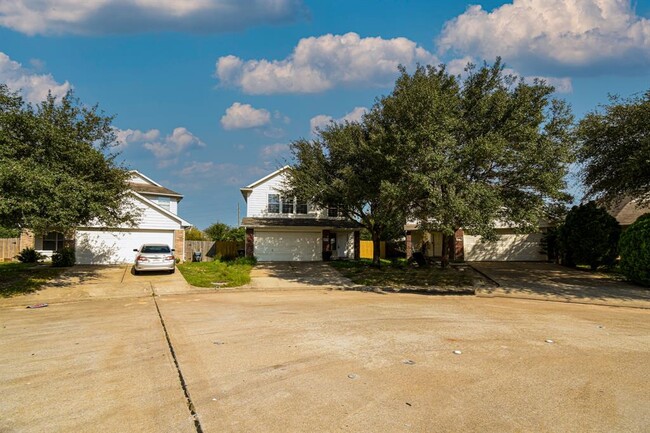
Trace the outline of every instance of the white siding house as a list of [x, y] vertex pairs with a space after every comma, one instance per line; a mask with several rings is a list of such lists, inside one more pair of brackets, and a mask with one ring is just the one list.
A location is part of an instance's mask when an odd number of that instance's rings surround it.
[[178, 203], [184, 196], [166, 188], [138, 171], [131, 171], [129, 205], [140, 213], [135, 226], [107, 227], [96, 224], [91, 224], [85, 227], [78, 227], [74, 234], [74, 239], [64, 239], [61, 233], [48, 233], [34, 238], [34, 247], [48, 257], [65, 244], [74, 242], [77, 264], [109, 264], [132, 263], [135, 255], [133, 251], [145, 243], [160, 243], [167, 244], [176, 250], [176, 257], [184, 258], [184, 230], [191, 225], [177, 215]]
[[288, 168], [284, 167], [241, 189], [242, 194], [247, 204], [246, 215], [241, 224], [246, 227], [246, 256], [256, 256], [259, 261], [319, 261], [330, 257], [335, 259], [354, 258], [358, 253], [359, 227], [357, 223], [338, 216], [335, 209], [320, 209], [306, 202], [300, 202], [293, 198], [282, 197], [281, 192]]

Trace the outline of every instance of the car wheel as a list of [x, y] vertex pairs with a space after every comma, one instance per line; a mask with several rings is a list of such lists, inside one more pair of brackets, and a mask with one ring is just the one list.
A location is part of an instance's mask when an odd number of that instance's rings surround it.
[[174, 274], [176, 269], [175, 268], [171, 270], [170, 269], [170, 274]]
[[140, 273], [141, 272], [135, 269], [134, 270], [134, 275], [139, 275]]

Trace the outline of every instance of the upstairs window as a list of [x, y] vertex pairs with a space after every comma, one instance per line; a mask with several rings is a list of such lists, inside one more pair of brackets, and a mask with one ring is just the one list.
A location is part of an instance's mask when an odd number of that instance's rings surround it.
[[291, 199], [283, 198], [282, 201], [282, 213], [287, 214], [293, 214], [294, 210], [294, 200], [292, 197]]
[[280, 213], [280, 198], [279, 194], [268, 194], [268, 212], [271, 213]]
[[341, 216], [342, 214], [340, 207], [340, 205], [329, 205], [328, 208], [328, 217], [332, 217], [333, 218]]
[[306, 202], [301, 201], [297, 201], [296, 208], [296, 214], [307, 214], [308, 212], [308, 206]]

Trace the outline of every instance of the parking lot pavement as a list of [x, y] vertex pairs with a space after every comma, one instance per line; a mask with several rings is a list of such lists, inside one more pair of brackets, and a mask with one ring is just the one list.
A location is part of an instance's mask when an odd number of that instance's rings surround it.
[[46, 308], [29, 310], [22, 307], [0, 307], [0, 388], [0, 432], [195, 432], [194, 427], [164, 335], [153, 298], [116, 299], [118, 300], [94, 299], [81, 302], [53, 304]]
[[476, 292], [478, 296], [494, 297], [495, 296], [592, 304], [625, 307], [630, 307], [650, 309], [650, 290], [642, 287], [617, 281], [603, 274], [574, 269], [549, 263], [535, 262], [471, 262], [471, 266], [498, 283], [498, 287], [482, 288]]
[[308, 291], [203, 294], [162, 297], [158, 301], [204, 432], [278, 432], [323, 431], [372, 432], [476, 431], [487, 432], [541, 431], [645, 432], [650, 424], [650, 310], [494, 298], [444, 297], [312, 290]]

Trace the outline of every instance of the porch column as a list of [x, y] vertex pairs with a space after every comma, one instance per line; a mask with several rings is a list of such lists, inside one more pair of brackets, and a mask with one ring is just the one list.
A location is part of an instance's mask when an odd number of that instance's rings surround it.
[[358, 231], [354, 231], [354, 238], [353, 242], [354, 246], [353, 245], [354, 253], [354, 259], [359, 261], [360, 257], [360, 231], [356, 230]]
[[246, 228], [245, 249], [245, 256], [248, 257], [253, 257], [254, 255], [254, 229], [252, 228]]
[[464, 233], [462, 228], [455, 231], [454, 236], [453, 260], [458, 261], [464, 261]]
[[323, 260], [327, 260], [331, 254], [330, 232], [329, 230], [323, 230], [322, 233], [322, 254]]
[[412, 233], [409, 229], [407, 232], [406, 230], [406, 244], [405, 248], [406, 250], [406, 258], [409, 259], [412, 257]]

